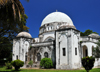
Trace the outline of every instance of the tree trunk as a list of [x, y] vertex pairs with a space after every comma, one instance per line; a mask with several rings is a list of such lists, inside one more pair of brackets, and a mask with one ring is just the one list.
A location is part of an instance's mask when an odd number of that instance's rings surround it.
[[21, 67], [15, 67], [15, 69], [17, 72], [20, 68]]
[[87, 70], [85, 71], [89, 72], [89, 70]]

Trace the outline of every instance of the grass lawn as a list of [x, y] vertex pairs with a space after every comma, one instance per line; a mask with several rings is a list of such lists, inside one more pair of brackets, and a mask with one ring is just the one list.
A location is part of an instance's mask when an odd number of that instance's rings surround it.
[[[15, 69], [6, 69], [6, 67], [0, 67], [0, 72], [87, 72], [84, 70], [62, 70], [50, 69], [21, 69], [18, 71], [13, 70]], [[100, 68], [96, 68], [91, 70], [89, 71], [91, 72], [100, 72]]]

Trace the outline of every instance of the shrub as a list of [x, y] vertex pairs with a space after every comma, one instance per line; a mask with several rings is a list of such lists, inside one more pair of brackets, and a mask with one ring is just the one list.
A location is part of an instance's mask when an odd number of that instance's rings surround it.
[[49, 58], [43, 58], [42, 60], [41, 58], [40, 65], [40, 66], [45, 68], [49, 68], [53, 67], [53, 64], [51, 59]]
[[10, 62], [9, 64], [9, 60], [6, 64], [5, 62], [6, 68], [7, 69], [12, 69], [12, 66]]
[[83, 57], [82, 60], [82, 64], [86, 71], [89, 72], [89, 70], [91, 70], [94, 65], [95, 59], [95, 58], [91, 56], [92, 57]]
[[22, 67], [24, 64], [24, 62], [18, 59], [19, 60], [15, 60], [10, 63], [14, 66], [15, 70], [19, 70], [21, 66]]
[[30, 60], [28, 64], [32, 67], [33, 63], [32, 59], [31, 62]]

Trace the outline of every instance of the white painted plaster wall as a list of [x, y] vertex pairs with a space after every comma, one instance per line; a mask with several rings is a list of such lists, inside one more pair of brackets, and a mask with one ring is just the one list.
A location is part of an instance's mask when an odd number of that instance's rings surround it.
[[[86, 43], [82, 43], [82, 46], [84, 46], [84, 45], [87, 46], [88, 50], [88, 56], [92, 56], [92, 46], [96, 47], [96, 44], [92, 42], [84, 42]], [[96, 66], [100, 65], [100, 57], [99, 60], [95, 59], [94, 67], [98, 67]]]
[[[60, 65], [67, 65], [68, 64], [67, 59], [68, 55], [67, 57], [67, 36], [64, 34], [60, 36], [60, 41], [59, 39], [60, 45]], [[65, 56], [63, 56], [63, 48], [65, 48]]]
[[[72, 63], [73, 69], [81, 68], [80, 67], [80, 58], [79, 53], [78, 40], [79, 42], [77, 35], [73, 33], [73, 42], [72, 55]], [[75, 48], [77, 48], [77, 55], [75, 55]]]
[[43, 33], [43, 40], [44, 42], [46, 38], [51, 37], [55, 38], [55, 32], [53, 31], [54, 32]]
[[35, 40], [35, 42], [39, 42], [39, 38], [34, 38]]

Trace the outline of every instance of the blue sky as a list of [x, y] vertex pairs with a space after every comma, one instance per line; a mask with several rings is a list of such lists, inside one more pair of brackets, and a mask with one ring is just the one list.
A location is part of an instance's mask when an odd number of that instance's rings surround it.
[[28, 17], [26, 25], [30, 28], [29, 31], [29, 32], [32, 36], [33, 38], [38, 37], [39, 31], [39, 29], [41, 25], [42, 21], [44, 18], [46, 16], [51, 13], [56, 11], [57, 9], [60, 12], [66, 13], [72, 20], [74, 24], [77, 29], [78, 30], [82, 32], [83, 32], [88, 29], [93, 30], [95, 32], [99, 33], [100, 36], [100, 0], [31, 0], [28, 2], [24, 0], [20, 0], [25, 10], [25, 13]]

